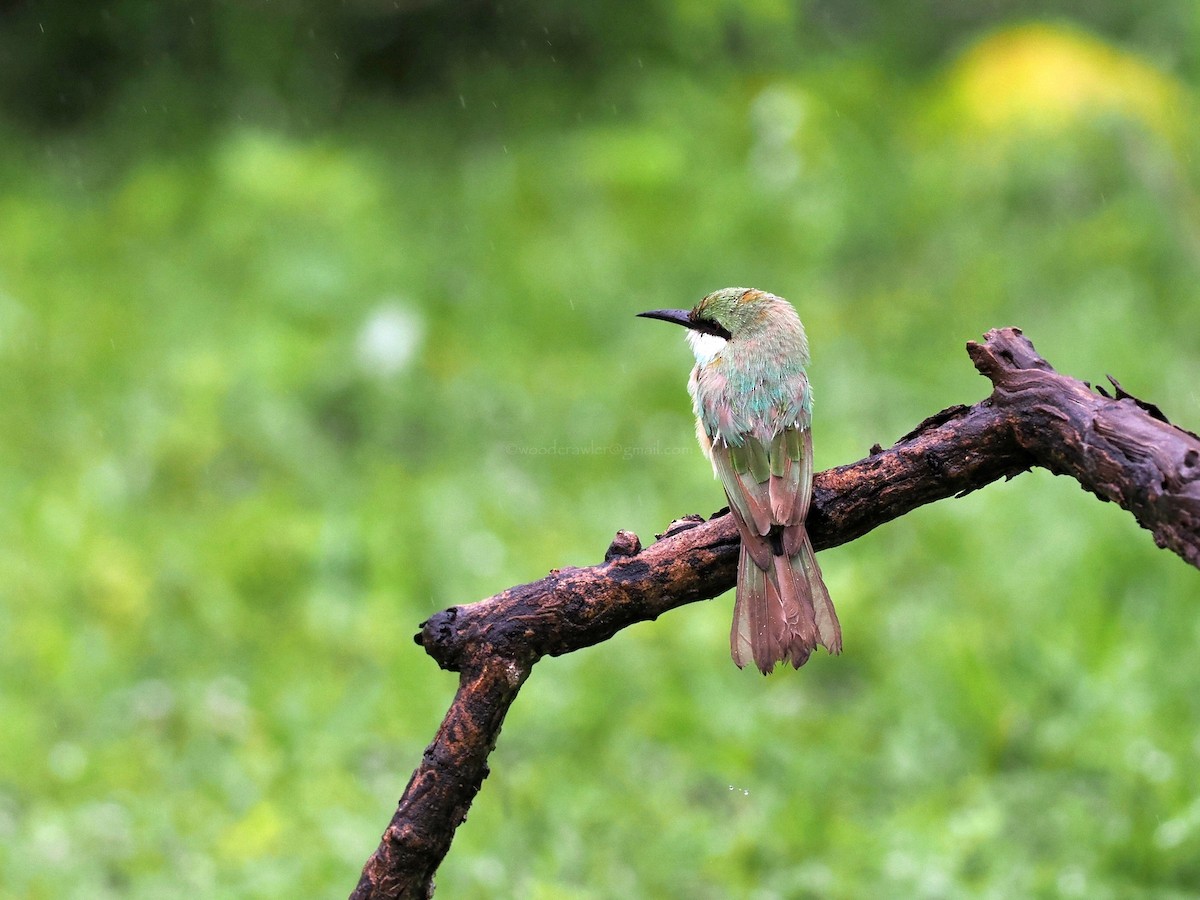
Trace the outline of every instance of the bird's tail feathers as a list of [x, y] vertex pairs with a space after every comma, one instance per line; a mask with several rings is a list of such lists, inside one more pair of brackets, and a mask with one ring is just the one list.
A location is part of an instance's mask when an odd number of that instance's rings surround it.
[[805, 529], [799, 552], [791, 559], [792, 567], [798, 578], [808, 585], [813, 605], [815, 622], [820, 642], [831, 655], [838, 655], [842, 651], [842, 638], [840, 624], [833, 604], [826, 586], [810, 540]]
[[840, 626], [808, 537], [805, 533], [794, 555], [774, 554], [770, 570], [764, 570], [757, 565], [743, 542], [740, 559], [731, 641], [732, 660], [741, 668], [752, 660], [764, 674], [771, 673], [776, 662], [787, 661], [797, 668], [804, 664], [819, 644], [833, 654], [841, 653]]

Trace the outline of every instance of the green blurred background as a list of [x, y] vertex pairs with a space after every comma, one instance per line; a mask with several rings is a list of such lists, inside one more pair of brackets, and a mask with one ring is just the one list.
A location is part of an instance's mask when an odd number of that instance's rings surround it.
[[[650, 538], [677, 515], [717, 510], [724, 500], [694, 444], [684, 383], [691, 358], [678, 333], [632, 316], [736, 283], [770, 289], [796, 302], [813, 341], [818, 468], [852, 462], [941, 408], [987, 395], [962, 346], [992, 326], [1019, 325], [1059, 370], [1096, 382], [1109, 372], [1185, 426], [1200, 427], [1199, 7], [1189, 0], [1039, 4], [1017, 0], [576, 3], [314, 2], [56, 4], [8, 0], [0, 5], [0, 886], [6, 898], [311, 897], [348, 894], [456, 686], [410, 640], [430, 612], [599, 558], [619, 527]], [[916, 513], [821, 557], [846, 633], [846, 654], [764, 679], [728, 660], [729, 597], [684, 608], [589, 651], [539, 664], [509, 718], [485, 786], [438, 877], [444, 897], [1200, 897], [1200, 574], [1162, 550], [1123, 512], [1042, 471]]]

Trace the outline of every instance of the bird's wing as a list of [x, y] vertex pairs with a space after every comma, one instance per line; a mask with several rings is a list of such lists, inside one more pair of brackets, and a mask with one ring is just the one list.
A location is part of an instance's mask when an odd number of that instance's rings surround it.
[[[799, 528], [789, 527], [802, 524], [807, 514], [811, 496], [812, 478], [812, 448], [811, 431], [806, 423], [784, 428], [766, 444], [751, 434], [744, 434], [741, 446], [734, 446], [719, 438], [712, 441], [711, 451], [713, 463], [738, 521], [743, 540], [756, 564], [764, 570], [772, 568], [771, 556], [780, 550], [791, 556], [795, 551], [789, 544], [799, 545]], [[783, 547], [773, 547], [769, 536], [780, 531], [776, 526], [782, 526]]]

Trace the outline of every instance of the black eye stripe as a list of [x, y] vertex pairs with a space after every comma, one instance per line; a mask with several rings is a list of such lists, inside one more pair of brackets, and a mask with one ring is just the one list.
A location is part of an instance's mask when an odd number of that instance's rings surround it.
[[720, 337], [726, 340], [730, 339], [731, 333], [725, 328], [713, 320], [701, 318], [690, 318], [690, 328], [695, 331]]

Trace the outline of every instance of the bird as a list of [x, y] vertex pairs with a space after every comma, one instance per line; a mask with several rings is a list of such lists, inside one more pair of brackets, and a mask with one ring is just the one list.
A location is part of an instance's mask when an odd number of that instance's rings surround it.
[[696, 436], [725, 492], [741, 538], [733, 621], [730, 638], [732, 659], [740, 669], [752, 661], [764, 675], [771, 673], [776, 663], [789, 662], [798, 669], [820, 645], [833, 655], [842, 650], [841, 628], [805, 526], [812, 496], [813, 468], [811, 424], [813, 396], [807, 373], [810, 360], [806, 332], [794, 307], [780, 296], [754, 288], [730, 287], [707, 294], [693, 309], [659, 309], [636, 314], [684, 326], [696, 363], [687, 384], [696, 418]]

